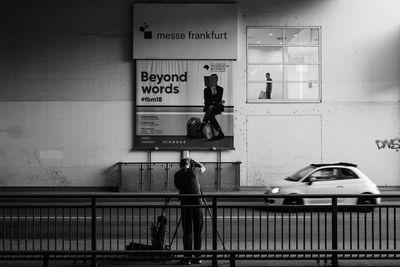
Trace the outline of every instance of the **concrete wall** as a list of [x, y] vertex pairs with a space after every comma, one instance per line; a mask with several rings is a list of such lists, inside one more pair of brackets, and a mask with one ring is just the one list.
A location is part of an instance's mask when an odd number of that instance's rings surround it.
[[[378, 1], [374, 0], [294, 1], [241, 1], [239, 14], [240, 54], [237, 64], [237, 78], [234, 82], [235, 87], [237, 112], [236, 133], [238, 149], [246, 153], [243, 168], [242, 185], [264, 185], [273, 179], [286, 176], [310, 162], [330, 162], [345, 161], [357, 163], [378, 185], [400, 185], [400, 154], [398, 149], [378, 149], [375, 140], [395, 139], [400, 137], [400, 21], [400, 2], [393, 0]], [[246, 55], [246, 26], [322, 26], [322, 103], [316, 104], [244, 104], [245, 95]], [[264, 132], [265, 138], [254, 139], [254, 131]], [[312, 117], [320, 119], [311, 120]]]
[[[400, 2], [396, 0], [368, 0], [246, 1], [238, 1], [239, 41], [239, 58], [234, 62], [235, 150], [222, 153], [222, 161], [242, 161], [241, 186], [266, 185], [271, 179], [284, 176], [311, 162], [351, 161], [357, 163], [379, 185], [400, 186], [400, 154], [398, 149], [379, 149], [374, 141], [399, 138], [400, 132]], [[131, 151], [133, 136], [133, 112], [134, 74], [132, 56], [132, 0], [16, 1], [2, 1], [0, 15], [0, 186], [118, 186], [118, 179], [113, 165], [119, 161], [146, 161], [148, 153]], [[246, 104], [246, 26], [322, 26], [322, 104]], [[152, 161], [179, 161], [180, 152], [152, 152]], [[217, 161], [217, 154], [212, 152], [191, 152], [191, 156], [203, 161]]]
[[132, 6], [131, 1], [12, 1], [2, 2], [0, 36], [0, 130], [0, 186], [116, 186], [118, 182], [112, 167], [116, 162], [123, 160], [147, 160], [141, 154], [131, 153], [132, 125], [133, 66], [131, 56], [131, 42]]

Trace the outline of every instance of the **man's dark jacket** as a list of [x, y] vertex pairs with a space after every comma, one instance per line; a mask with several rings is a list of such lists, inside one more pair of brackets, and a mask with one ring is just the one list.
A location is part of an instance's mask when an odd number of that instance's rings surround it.
[[[175, 186], [179, 191], [180, 194], [201, 194], [201, 192], [199, 186], [198, 178], [195, 173], [191, 168], [185, 168], [180, 170], [175, 174], [174, 178], [174, 182]], [[180, 197], [181, 201], [182, 204], [193, 205], [202, 204], [201, 198]]]

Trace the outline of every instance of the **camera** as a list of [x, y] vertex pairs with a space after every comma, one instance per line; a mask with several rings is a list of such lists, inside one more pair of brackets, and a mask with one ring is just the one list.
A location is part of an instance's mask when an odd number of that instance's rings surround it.
[[195, 161], [191, 159], [190, 161], [191, 167], [201, 167], [201, 165]]

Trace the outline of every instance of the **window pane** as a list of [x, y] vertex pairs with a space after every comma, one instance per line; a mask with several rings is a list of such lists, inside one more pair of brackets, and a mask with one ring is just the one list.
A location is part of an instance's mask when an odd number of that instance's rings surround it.
[[282, 66], [280, 65], [249, 65], [248, 68], [248, 81], [251, 82], [255, 81], [260, 82], [265, 82], [266, 80], [265, 74], [270, 72], [270, 78], [274, 81], [282, 81]]
[[284, 30], [286, 35], [285, 42], [286, 44], [295, 45], [318, 45], [319, 43], [319, 29], [317, 28], [308, 29], [294, 28], [288, 28]]
[[285, 75], [284, 79], [287, 81], [303, 81], [301, 82], [308, 81], [318, 81], [319, 77], [318, 72], [318, 65], [286, 65], [285, 68]]
[[258, 46], [252, 46], [248, 48], [248, 63], [282, 63], [283, 53], [283, 49], [282, 47]]
[[348, 169], [343, 168], [341, 169], [342, 173], [342, 179], [357, 179], [358, 177], [353, 171]]
[[286, 83], [284, 92], [287, 99], [311, 100], [318, 100], [319, 98], [319, 84], [317, 83]]
[[318, 47], [285, 47], [285, 63], [306, 64], [318, 64]]
[[317, 171], [312, 174], [312, 177], [316, 178], [318, 182], [319, 181], [329, 181], [334, 180], [336, 179], [338, 175], [338, 171], [337, 169], [327, 168], [325, 169], [324, 169]]
[[[258, 100], [261, 91], [266, 91], [266, 84], [264, 83], [248, 83], [248, 100]], [[278, 83], [275, 82], [272, 84], [272, 88], [271, 99], [282, 99], [283, 97], [283, 88], [282, 83]]]
[[266, 44], [271, 45], [278, 44], [278, 45], [282, 44], [283, 31], [282, 29], [266, 28], [248, 28], [247, 31], [247, 35], [248, 45], [261, 45]]

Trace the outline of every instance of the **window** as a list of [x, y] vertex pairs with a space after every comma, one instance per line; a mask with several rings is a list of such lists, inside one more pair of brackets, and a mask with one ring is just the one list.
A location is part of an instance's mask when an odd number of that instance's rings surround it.
[[[247, 27], [247, 102], [317, 102], [321, 101], [321, 70], [320, 27]], [[269, 79], [267, 79], [267, 73], [269, 73]]]
[[334, 168], [324, 168], [326, 169], [321, 169], [313, 173], [311, 176], [312, 177], [316, 179], [316, 181], [330, 181], [334, 180], [338, 178], [338, 169]]
[[359, 178], [352, 170], [343, 168], [341, 170], [342, 174], [341, 179], [357, 179]]

